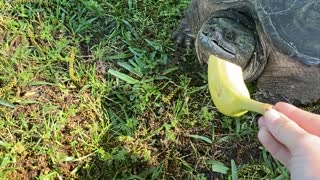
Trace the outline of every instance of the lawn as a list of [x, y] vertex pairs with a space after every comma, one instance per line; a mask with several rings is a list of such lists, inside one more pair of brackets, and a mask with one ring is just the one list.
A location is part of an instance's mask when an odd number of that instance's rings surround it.
[[265, 151], [257, 141], [257, 115], [250, 113], [240, 118], [229, 118], [218, 113], [211, 100], [208, 92], [206, 67], [199, 65], [193, 49], [176, 48], [170, 37], [190, 0], [17, 0], [0, 0], [0, 58], [1, 62], [0, 93], [0, 179], [202, 179], [288, 179], [288, 172]]

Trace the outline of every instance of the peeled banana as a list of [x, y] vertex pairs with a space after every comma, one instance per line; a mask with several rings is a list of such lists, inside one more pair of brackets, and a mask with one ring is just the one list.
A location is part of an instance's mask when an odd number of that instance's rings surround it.
[[243, 77], [242, 71], [241, 67], [237, 65], [221, 59], [211, 54], [208, 61], [208, 80], [209, 90], [213, 101], [216, 107], [219, 111], [225, 115], [234, 117], [238, 117], [243, 115], [249, 111], [256, 112], [262, 114], [267, 110], [272, 107], [272, 105], [259, 102], [251, 99], [249, 92], [244, 82]]

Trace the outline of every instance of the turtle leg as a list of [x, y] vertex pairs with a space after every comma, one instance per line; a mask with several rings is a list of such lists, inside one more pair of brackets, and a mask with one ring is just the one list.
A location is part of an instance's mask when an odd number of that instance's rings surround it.
[[172, 35], [172, 39], [176, 41], [176, 46], [183, 46], [187, 48], [191, 48], [194, 44], [194, 41], [199, 30], [203, 23], [209, 18], [211, 13], [215, 11], [215, 8], [211, 0], [192, 0], [189, 6], [186, 10], [184, 14], [184, 18], [180, 21], [178, 28], [174, 31]]
[[191, 28], [190, 26], [187, 18], [183, 18], [180, 22], [179, 26], [178, 27], [172, 34], [172, 39], [175, 40], [176, 47], [180, 46], [187, 47], [185, 48], [190, 49], [192, 46], [193, 38], [194, 36], [192, 35]]
[[259, 91], [255, 92], [252, 96], [252, 98], [261, 102], [272, 104], [276, 104], [278, 102], [286, 102], [292, 104], [300, 104], [296, 101], [298, 100], [291, 99], [286, 96], [282, 95], [283, 94], [274, 93], [271, 91], [263, 89], [259, 89]]
[[252, 98], [257, 100], [261, 102], [272, 104], [276, 104], [278, 102], [285, 102], [296, 105], [299, 108], [312, 113], [319, 114], [320, 114], [320, 102], [310, 103], [306, 104], [302, 104], [299, 100], [284, 96], [285, 95], [277, 94], [270, 94], [270, 92], [265, 91], [263, 92], [259, 91], [253, 94]]
[[270, 102], [274, 104], [277, 102], [282, 101], [297, 105], [305, 105], [312, 104], [320, 100], [320, 68], [316, 67], [307, 66], [283, 54], [272, 48], [268, 61], [268, 63], [265, 69], [258, 79], [257, 86], [263, 96]]

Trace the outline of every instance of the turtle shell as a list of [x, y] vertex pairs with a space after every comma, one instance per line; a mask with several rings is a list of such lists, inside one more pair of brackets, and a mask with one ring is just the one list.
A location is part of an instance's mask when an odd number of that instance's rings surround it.
[[261, 22], [261, 24], [266, 34], [277, 49], [278, 49], [283, 53], [288, 55], [294, 59], [306, 65], [313, 66], [320, 66], [320, 1], [318, 0], [257, 0], [256, 8], [258, 16]]

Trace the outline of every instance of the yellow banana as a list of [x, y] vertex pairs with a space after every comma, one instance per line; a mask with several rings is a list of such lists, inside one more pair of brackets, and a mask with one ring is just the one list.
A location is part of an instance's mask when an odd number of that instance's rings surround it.
[[211, 54], [208, 61], [208, 80], [209, 90], [213, 101], [216, 107], [219, 111], [225, 115], [229, 116], [236, 117], [240, 116], [244, 114], [248, 111], [251, 111], [263, 114], [267, 109], [272, 108], [272, 105], [259, 102], [251, 99], [249, 92], [244, 82], [243, 77], [242, 70], [240, 66], [234, 64], [227, 61], [221, 59]]

